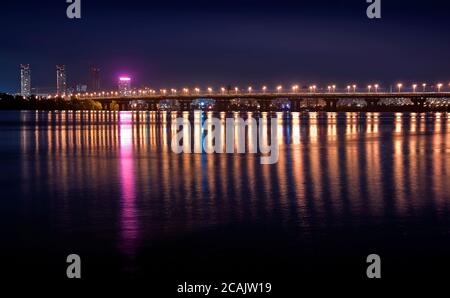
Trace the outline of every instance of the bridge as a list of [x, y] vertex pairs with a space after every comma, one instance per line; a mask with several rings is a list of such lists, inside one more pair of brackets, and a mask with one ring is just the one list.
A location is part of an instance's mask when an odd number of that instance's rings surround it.
[[176, 103], [172, 109], [188, 110], [195, 109], [192, 105], [196, 100], [206, 99], [213, 100], [214, 105], [207, 108], [214, 110], [228, 110], [232, 109], [229, 105], [233, 102], [247, 101], [251, 100], [257, 103], [257, 109], [263, 111], [267, 111], [279, 109], [276, 103], [278, 101], [284, 101], [289, 103], [287, 109], [293, 111], [300, 111], [306, 109], [332, 111], [336, 111], [343, 102], [352, 103], [359, 103], [361, 110], [372, 111], [388, 110], [394, 107], [409, 110], [425, 110], [430, 109], [433, 105], [441, 110], [450, 111], [450, 92], [349, 92], [345, 93], [329, 92], [279, 92], [275, 93], [237, 92], [232, 92], [222, 93], [170, 94], [146, 94], [142, 92], [126, 96], [120, 95], [99, 93], [93, 96], [89, 95], [81, 96], [80, 99], [92, 99], [100, 102], [105, 109], [109, 109], [113, 103], [118, 105], [120, 110], [131, 110], [138, 104], [141, 109], [152, 110], [157, 110], [161, 109], [160, 104], [163, 101]]

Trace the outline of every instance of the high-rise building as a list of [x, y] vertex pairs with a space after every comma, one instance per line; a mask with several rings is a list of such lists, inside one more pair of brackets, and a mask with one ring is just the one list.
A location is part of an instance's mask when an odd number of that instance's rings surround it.
[[91, 67], [90, 70], [90, 76], [89, 91], [92, 92], [96, 92], [100, 91], [100, 69], [96, 67]]
[[58, 65], [56, 66], [57, 76], [57, 94], [60, 96], [65, 95], [66, 91], [66, 76], [65, 65]]
[[76, 86], [76, 92], [81, 93], [87, 92], [87, 86], [88, 85], [78, 84]]
[[131, 78], [127, 77], [120, 77], [119, 80], [118, 85], [119, 93], [124, 96], [131, 95]]
[[22, 64], [20, 65], [21, 73], [21, 94], [23, 97], [27, 97], [31, 95], [31, 69], [29, 64]]

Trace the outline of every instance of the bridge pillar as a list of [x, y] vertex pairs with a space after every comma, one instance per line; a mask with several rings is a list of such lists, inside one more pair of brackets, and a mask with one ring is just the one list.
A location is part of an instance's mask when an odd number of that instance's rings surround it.
[[326, 104], [326, 111], [336, 111], [337, 109], [337, 105], [338, 99], [324, 99], [324, 100]]
[[270, 110], [270, 102], [271, 104], [270, 100], [261, 100], [260, 103], [260, 110], [266, 112]]
[[377, 98], [371, 98], [369, 99], [365, 99], [365, 100], [367, 104], [367, 110], [370, 111], [376, 111], [377, 109], [377, 105], [379, 101], [379, 99]]
[[126, 111], [128, 108], [128, 103], [124, 103], [123, 102], [119, 103], [119, 110], [122, 111]]
[[219, 111], [227, 111], [228, 109], [228, 105], [229, 101], [227, 100], [217, 100], [216, 102], [215, 109]]
[[190, 109], [190, 101], [184, 100], [180, 100], [180, 107], [182, 111], [189, 111]]
[[415, 109], [418, 110], [423, 110], [426, 100], [426, 98], [420, 97], [421, 98], [417, 98], [412, 100], [414, 104]]
[[295, 99], [291, 100], [291, 106], [292, 104], [291, 110], [294, 112], [298, 112], [300, 111], [301, 103], [302, 99]]

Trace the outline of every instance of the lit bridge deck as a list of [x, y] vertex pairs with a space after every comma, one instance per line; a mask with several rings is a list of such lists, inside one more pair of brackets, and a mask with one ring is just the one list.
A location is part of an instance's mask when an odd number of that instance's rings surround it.
[[126, 96], [115, 96], [98, 94], [95, 96], [81, 96], [80, 99], [91, 99], [101, 102], [104, 107], [108, 108], [110, 104], [114, 102], [118, 104], [121, 110], [126, 110], [130, 103], [138, 101], [143, 102], [147, 105], [149, 110], [157, 110], [161, 100], [169, 100], [176, 101], [181, 109], [190, 109], [192, 102], [197, 99], [213, 99], [215, 103], [215, 108], [220, 109], [227, 110], [230, 103], [233, 99], [253, 99], [257, 101], [261, 110], [267, 110], [274, 101], [284, 99], [289, 101], [291, 110], [300, 110], [306, 101], [313, 106], [321, 102], [324, 110], [336, 110], [339, 100], [365, 101], [367, 110], [375, 109], [381, 100], [410, 100], [410, 106], [420, 109], [425, 107], [427, 101], [439, 100], [448, 108], [450, 101], [450, 92], [373, 92], [369, 93], [365, 92], [336, 93], [332, 92], [320, 93], [322, 92], [272, 93], [244, 93], [240, 92], [236, 93], [231, 91], [225, 94], [221, 93], [163, 94], [138, 94]]

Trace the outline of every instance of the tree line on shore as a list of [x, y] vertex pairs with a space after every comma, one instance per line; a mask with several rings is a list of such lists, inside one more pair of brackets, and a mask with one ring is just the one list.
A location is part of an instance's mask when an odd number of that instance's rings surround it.
[[[90, 99], [85, 99], [81, 100], [73, 97], [67, 100], [60, 97], [46, 98], [38, 98], [35, 96], [30, 96], [29, 98], [25, 98], [21, 96], [2, 93], [0, 93], [0, 109], [3, 110], [102, 110], [102, 105], [100, 102]], [[118, 104], [110, 104], [110, 109], [114, 109], [118, 110]]]

